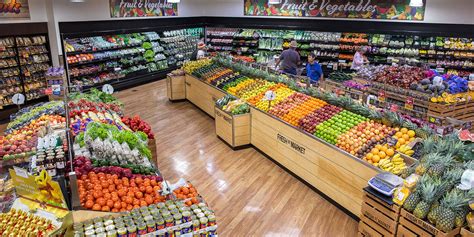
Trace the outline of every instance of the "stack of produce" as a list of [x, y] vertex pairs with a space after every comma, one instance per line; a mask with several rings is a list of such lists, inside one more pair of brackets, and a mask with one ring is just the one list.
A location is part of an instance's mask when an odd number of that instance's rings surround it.
[[243, 100], [239, 99], [234, 99], [236, 98], [229, 95], [226, 96], [216, 101], [216, 106], [224, 111], [228, 112], [234, 115], [249, 113], [250, 111], [249, 105]]
[[[227, 71], [226, 68], [232, 68], [231, 76], [222, 75], [213, 79], [219, 81], [219, 87], [228, 92], [246, 101], [258, 109], [268, 112], [294, 126], [302, 129], [329, 143], [336, 145], [349, 153], [385, 170], [398, 174], [405, 170], [407, 165], [397, 152], [409, 155], [414, 153], [413, 148], [407, 146], [418, 134], [424, 138], [433, 132], [427, 127], [421, 128], [412, 122], [407, 120], [395, 113], [382, 113], [371, 109], [347, 97], [338, 97], [329, 93], [325, 93], [314, 88], [301, 88], [293, 81], [257, 69], [249, 68], [226, 58], [219, 57], [201, 67], [193, 66], [189, 73], [199, 78], [203, 75], [207, 76], [214, 71]], [[276, 98], [269, 102], [264, 95], [270, 90], [274, 92]], [[389, 144], [389, 140], [397, 139], [394, 144]], [[400, 135], [397, 131], [401, 131]]]
[[474, 144], [470, 141], [463, 142], [459, 140], [455, 133], [445, 137], [429, 137], [423, 141], [423, 149], [422, 158], [419, 164], [412, 168], [408, 169], [404, 176], [410, 175], [409, 180], [417, 181], [415, 185], [407, 185], [399, 191], [404, 193], [407, 198], [403, 199], [394, 198], [396, 202], [403, 203], [403, 208], [412, 213], [418, 218], [425, 220], [436, 226], [440, 230], [444, 232], [449, 232], [457, 227], [463, 227], [466, 223], [466, 219], [468, 215], [469, 202], [474, 201], [474, 194], [473, 190], [460, 185], [462, 176], [465, 171], [474, 169], [474, 159], [473, 152]]

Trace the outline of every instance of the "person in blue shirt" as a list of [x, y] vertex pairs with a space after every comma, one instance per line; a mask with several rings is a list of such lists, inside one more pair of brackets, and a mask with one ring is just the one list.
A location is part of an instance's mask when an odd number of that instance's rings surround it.
[[316, 84], [321, 80], [323, 80], [323, 74], [322, 69], [319, 63], [317, 62], [316, 61], [316, 56], [314, 53], [310, 53], [308, 56], [308, 62], [306, 66], [307, 77], [311, 78], [310, 79], [310, 83], [312, 84]]

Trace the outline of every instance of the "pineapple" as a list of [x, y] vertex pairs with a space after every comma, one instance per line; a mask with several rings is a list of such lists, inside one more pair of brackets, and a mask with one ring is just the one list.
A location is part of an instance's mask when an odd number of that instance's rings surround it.
[[410, 212], [412, 212], [416, 207], [419, 202], [420, 202], [421, 198], [419, 194], [419, 189], [417, 189], [409, 195], [405, 201], [403, 205], [404, 209], [405, 209]]
[[422, 199], [417, 205], [413, 212], [413, 214], [417, 217], [421, 219], [424, 219], [427, 215], [433, 202], [435, 201], [439, 194], [440, 186], [443, 185], [440, 180], [441, 179], [433, 179], [432, 181], [428, 181], [423, 184], [420, 188], [421, 188], [421, 199]]
[[431, 207], [427, 217], [430, 223], [433, 223], [431, 224], [436, 225], [436, 221], [438, 218], [440, 210], [441, 210], [439, 202], [435, 202]]
[[436, 147], [436, 142], [435, 137], [429, 136], [431, 137], [426, 138], [423, 142], [423, 154], [429, 154], [429, 153], [434, 151]]
[[440, 177], [445, 170], [445, 169], [450, 167], [452, 165], [453, 161], [451, 156], [447, 155], [445, 156], [436, 156], [432, 162], [431, 166], [428, 168], [427, 173], [432, 176]]
[[431, 165], [443, 159], [443, 157], [441, 154], [437, 153], [431, 153], [425, 156], [424, 156], [421, 162], [416, 168], [416, 173], [419, 175], [423, 175]]
[[[463, 191], [456, 189], [454, 189], [447, 193], [440, 203], [440, 210], [437, 217], [436, 223], [436, 227], [444, 232], [449, 232], [454, 228], [456, 223], [456, 219], [458, 219], [458, 224], [464, 221], [460, 221], [462, 212], [463, 209], [465, 209], [469, 200], [469, 195], [465, 195]], [[462, 216], [465, 218], [465, 215]]]
[[461, 208], [455, 212], [455, 227], [463, 227], [466, 221], [466, 215], [468, 214], [468, 210], [465, 206], [464, 208]]

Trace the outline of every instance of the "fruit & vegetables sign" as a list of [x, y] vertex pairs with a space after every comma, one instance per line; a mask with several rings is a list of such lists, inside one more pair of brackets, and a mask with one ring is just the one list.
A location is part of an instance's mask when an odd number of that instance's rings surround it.
[[244, 0], [244, 15], [253, 16], [277, 16], [300, 17], [318, 17], [341, 18], [383, 19], [390, 20], [403, 20], [422, 21], [424, 18], [425, 7], [409, 7], [410, 0], [393, 0], [389, 1], [385, 0], [281, 0], [281, 4], [268, 4], [268, 0]]
[[28, 4], [28, 0], [0, 0], [0, 18], [30, 18], [29, 8]]
[[110, 13], [112, 18], [121, 17], [143, 17], [166, 16], [178, 16], [178, 8], [177, 3], [169, 3], [165, 0], [109, 0], [110, 6]]

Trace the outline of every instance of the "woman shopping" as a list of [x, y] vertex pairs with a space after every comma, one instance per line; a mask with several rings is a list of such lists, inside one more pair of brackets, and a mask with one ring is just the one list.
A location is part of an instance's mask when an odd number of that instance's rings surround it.
[[367, 52], [367, 48], [365, 47], [360, 47], [354, 55], [352, 64], [351, 69], [356, 71], [360, 69], [364, 64], [368, 64], [369, 62], [365, 54]]

